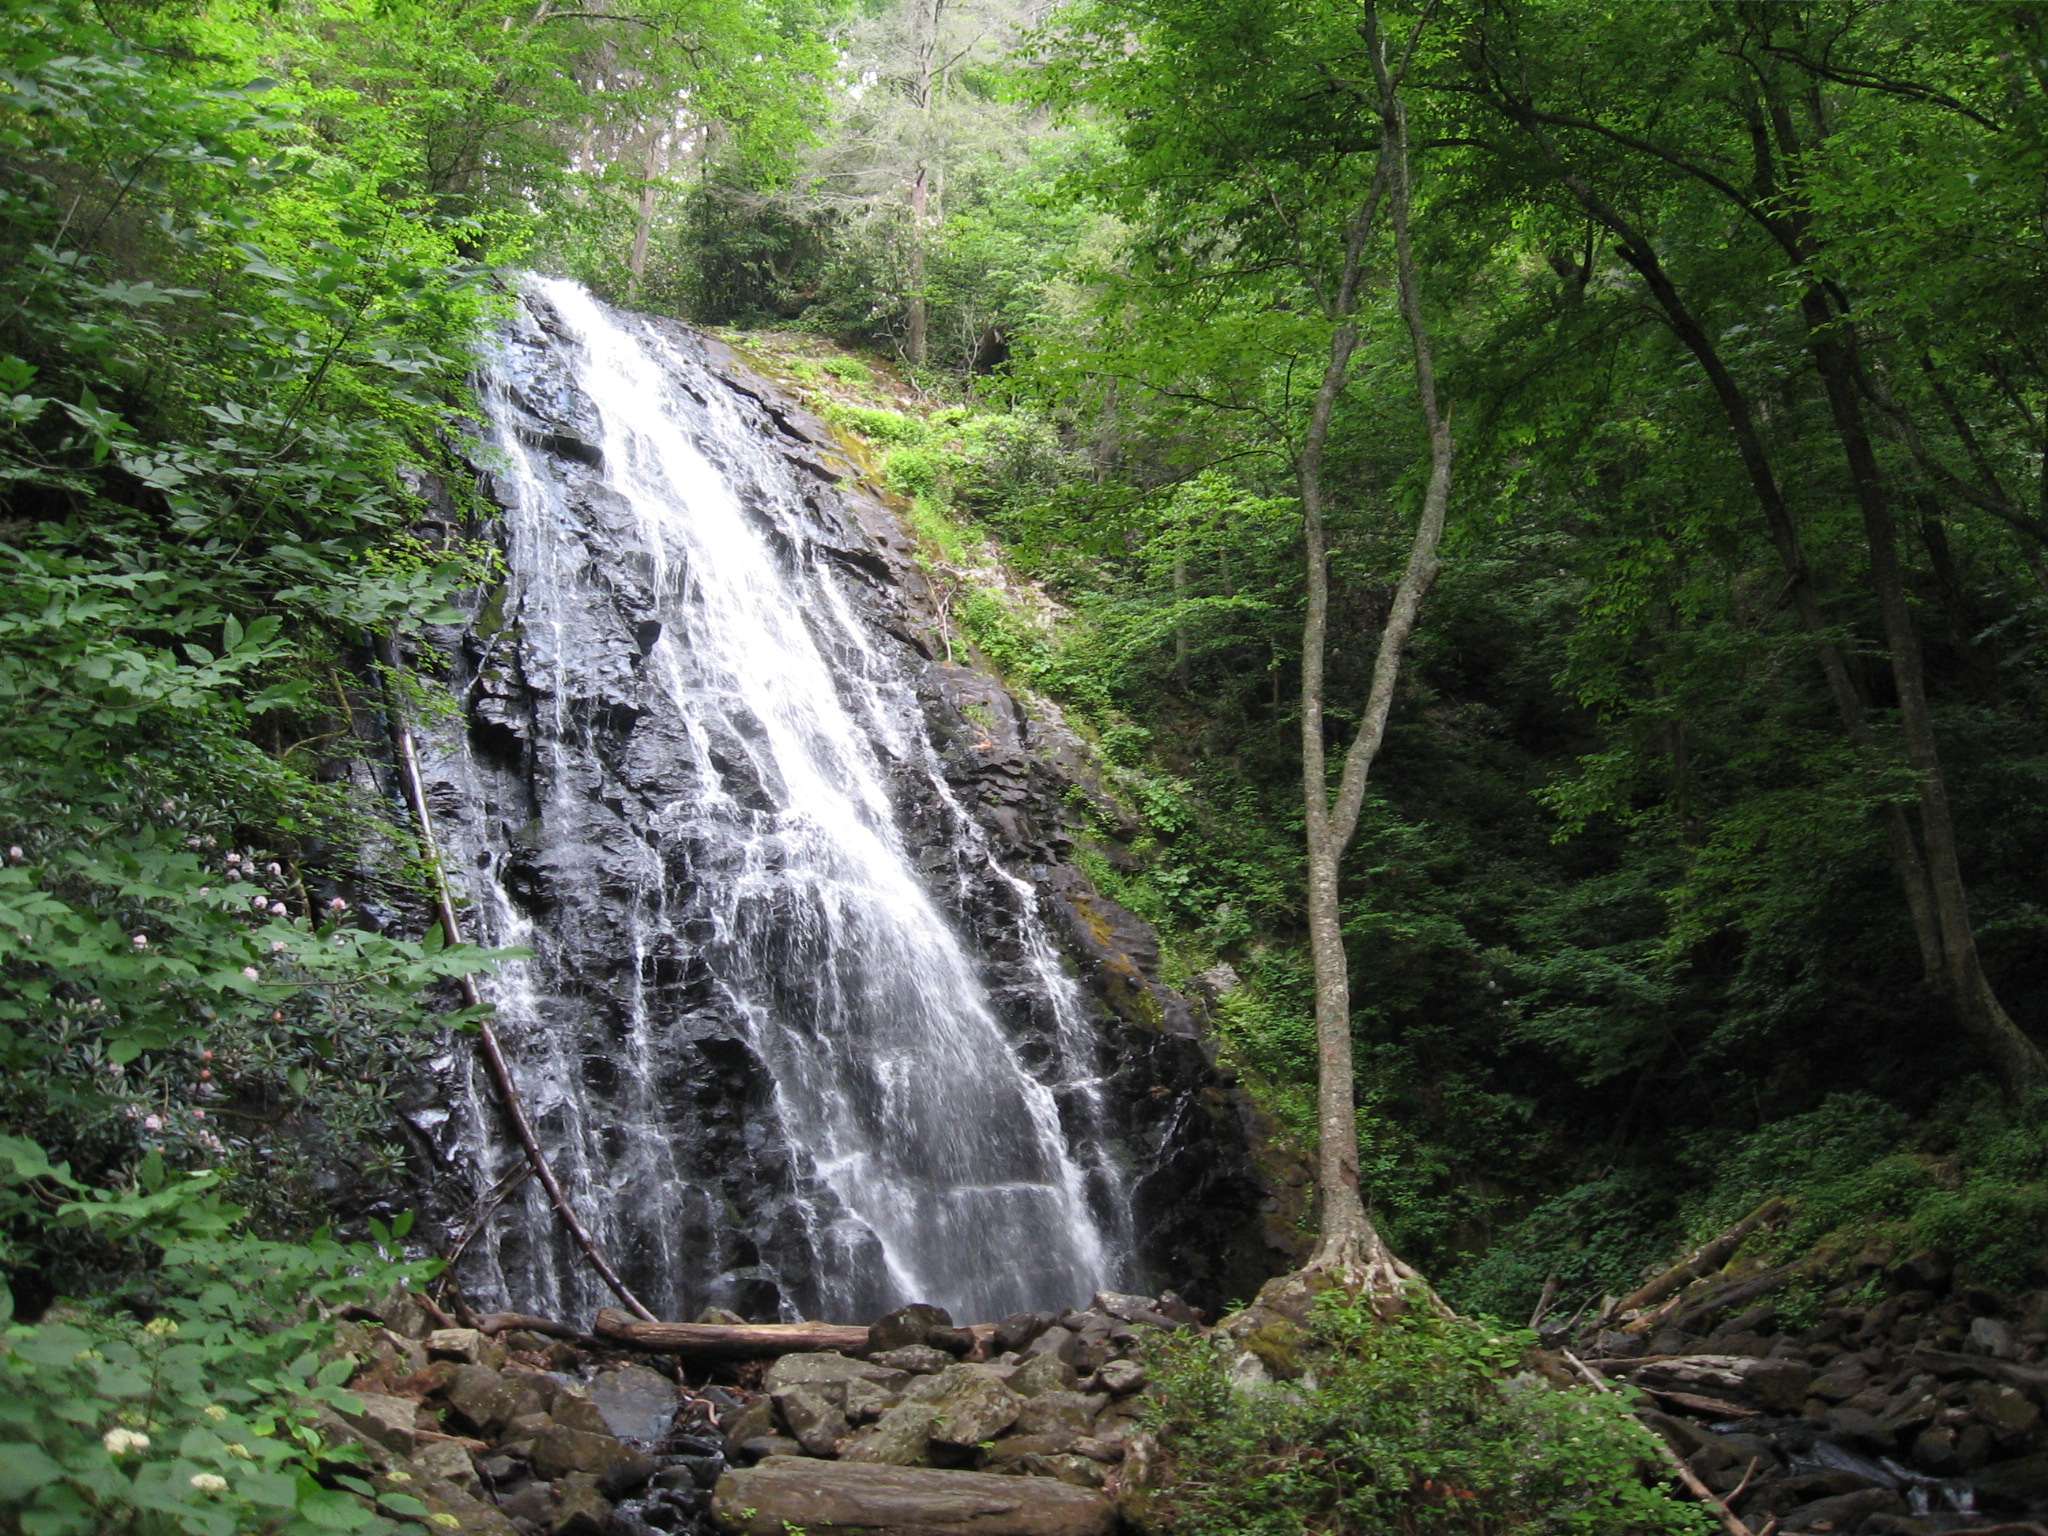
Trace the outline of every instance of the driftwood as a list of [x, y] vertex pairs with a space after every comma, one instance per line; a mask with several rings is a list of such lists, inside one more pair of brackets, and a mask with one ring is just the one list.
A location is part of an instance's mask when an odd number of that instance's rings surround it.
[[[1697, 1498], [1714, 1509], [1728, 1536], [1759, 1536], [1723, 1500], [1713, 1493], [1686, 1462], [1658, 1434], [1657, 1443], [1667, 1463], [1680, 1482]], [[1595, 1390], [1610, 1394], [1616, 1389], [1569, 1350], [1563, 1350], [1563, 1357]]]
[[703, 1359], [770, 1358], [792, 1353], [819, 1351], [849, 1352], [867, 1347], [869, 1332], [866, 1327], [812, 1322], [784, 1324], [705, 1324], [662, 1322], [636, 1322], [615, 1308], [599, 1310], [593, 1329], [602, 1338], [638, 1349]]
[[1778, 1267], [1714, 1288], [1698, 1299], [1683, 1306], [1672, 1319], [1673, 1326], [1684, 1332], [1698, 1332], [1701, 1324], [1734, 1307], [1774, 1291], [1812, 1268], [1811, 1258]]
[[1687, 1392], [1644, 1387], [1645, 1393], [1658, 1399], [1692, 1411], [1711, 1415], [1721, 1419], [1753, 1418], [1762, 1416], [1759, 1409], [1743, 1406], [1720, 1399]]
[[1601, 1322], [1651, 1307], [1690, 1283], [1723, 1267], [1747, 1238], [1763, 1227], [1774, 1224], [1788, 1214], [1791, 1206], [1781, 1197], [1774, 1197], [1735, 1225], [1603, 1311]]
[[[632, 1292], [610, 1264], [560, 1184], [531, 1125], [489, 1016], [476, 1019], [477, 1045], [505, 1113], [523, 1147], [529, 1165], [549, 1197], [564, 1228], [612, 1293], [638, 1316], [651, 1321], [654, 1315]], [[379, 641], [379, 659], [387, 668], [387, 714], [402, 784], [416, 820], [422, 851], [431, 874], [443, 938], [450, 946], [462, 943], [462, 932], [455, 903], [440, 858], [431, 810], [427, 800], [415, 741], [391, 680], [401, 669], [395, 646], [387, 639]], [[482, 1009], [485, 1003], [474, 975], [462, 974], [459, 987], [471, 1008]]]
[[509, 1312], [488, 1314], [478, 1319], [477, 1329], [488, 1335], [495, 1336], [510, 1331], [522, 1331], [573, 1342], [586, 1337], [580, 1331], [564, 1324], [536, 1316]]

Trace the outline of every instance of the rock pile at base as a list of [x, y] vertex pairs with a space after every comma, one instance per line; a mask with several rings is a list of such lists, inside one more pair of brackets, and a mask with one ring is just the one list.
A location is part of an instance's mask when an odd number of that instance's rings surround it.
[[361, 1407], [333, 1412], [321, 1426], [338, 1462], [390, 1514], [439, 1516], [481, 1536], [686, 1536], [701, 1532], [857, 1530], [983, 1536], [1104, 1536], [1116, 1523], [1112, 1498], [1127, 1460], [1142, 1464], [1148, 1443], [1141, 1428], [1145, 1336], [1198, 1324], [1198, 1315], [1175, 1299], [1100, 1294], [1088, 1310], [1014, 1315], [995, 1325], [961, 1329], [941, 1309], [914, 1304], [875, 1322], [858, 1351], [794, 1353], [729, 1372], [750, 1384], [693, 1386], [674, 1362], [526, 1332], [437, 1327], [413, 1299], [358, 1324], [347, 1346], [364, 1365], [350, 1387]]
[[1778, 1272], [1710, 1278], [1676, 1296], [1660, 1321], [1596, 1331], [1575, 1343], [1596, 1373], [1646, 1394], [1641, 1417], [1755, 1530], [1774, 1520], [1780, 1532], [1825, 1531], [1835, 1536], [1926, 1536], [2048, 1515], [2048, 1292], [2012, 1294], [1955, 1280], [1945, 1260], [1921, 1253], [1870, 1274], [1860, 1286], [1843, 1285], [1813, 1315], [1781, 1317], [1779, 1296], [1755, 1297], [1758, 1287], [1782, 1281]]

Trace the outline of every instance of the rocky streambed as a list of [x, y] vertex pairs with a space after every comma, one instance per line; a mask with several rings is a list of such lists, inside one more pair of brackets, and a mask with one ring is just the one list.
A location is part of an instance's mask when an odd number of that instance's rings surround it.
[[1119, 1485], [1148, 1455], [1142, 1419], [1146, 1337], [1200, 1325], [1200, 1315], [1176, 1299], [1100, 1294], [1088, 1310], [1017, 1314], [998, 1324], [958, 1328], [941, 1308], [913, 1304], [874, 1323], [858, 1347], [689, 1369], [664, 1356], [618, 1350], [593, 1336], [551, 1337], [512, 1326], [448, 1327], [415, 1297], [358, 1320], [345, 1343], [365, 1365], [351, 1384], [361, 1409], [336, 1410], [322, 1426], [331, 1443], [359, 1460], [369, 1496], [399, 1514], [416, 1498], [443, 1524], [492, 1536], [642, 1536], [720, 1531], [783, 1536], [788, 1529], [974, 1533], [978, 1536], [1102, 1536], [1116, 1528]]
[[1784, 1284], [1795, 1266], [1706, 1277], [1631, 1326], [1600, 1329], [1578, 1341], [1590, 1372], [1641, 1391], [1639, 1415], [1752, 1530], [1811, 1531], [1853, 1536], [1929, 1536], [1946, 1531], [2000, 1527], [2041, 1531], [2048, 1502], [2048, 1291], [2021, 1293], [1971, 1283], [1937, 1255], [1922, 1252], [1895, 1263], [1875, 1253], [1804, 1316], [1766, 1292]]

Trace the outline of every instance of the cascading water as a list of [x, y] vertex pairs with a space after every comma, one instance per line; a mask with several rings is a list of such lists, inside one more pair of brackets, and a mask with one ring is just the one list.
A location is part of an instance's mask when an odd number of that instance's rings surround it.
[[[705, 1303], [861, 1321], [905, 1300], [931, 1300], [970, 1320], [1080, 1301], [1128, 1267], [1122, 1181], [1101, 1134], [1096, 1037], [1038, 917], [1033, 888], [1003, 870], [948, 787], [915, 690], [920, 657], [877, 628], [862, 587], [862, 537], [815, 478], [763, 440], [762, 422], [711, 370], [685, 332], [607, 309], [574, 284], [535, 280], [487, 378], [508, 573], [503, 592], [472, 626], [458, 671], [470, 727], [431, 733], [428, 793], [483, 941], [533, 950], [490, 983], [515, 1076], [563, 1181], [630, 1284], [663, 1316], [690, 1316]], [[473, 1294], [502, 1304], [573, 1316], [606, 1299], [568, 1251], [531, 1183], [488, 1211], [520, 1164], [478, 1077], [460, 1117], [479, 1202], [463, 1276]], [[998, 954], [959, 917], [969, 910], [1005, 914]]]

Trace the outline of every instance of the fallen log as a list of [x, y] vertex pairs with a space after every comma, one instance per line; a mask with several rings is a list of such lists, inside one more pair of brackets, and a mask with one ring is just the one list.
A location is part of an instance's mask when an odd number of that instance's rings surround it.
[[1761, 1228], [1781, 1220], [1791, 1210], [1787, 1200], [1775, 1196], [1739, 1222], [1604, 1311], [1601, 1318], [1602, 1322], [1651, 1307], [1692, 1281], [1722, 1268], [1747, 1238]]
[[[1759, 1536], [1756, 1532], [1734, 1513], [1728, 1502], [1721, 1499], [1702, 1481], [1690, 1465], [1677, 1455], [1661, 1435], [1655, 1435], [1656, 1443], [1673, 1474], [1697, 1499], [1713, 1508], [1727, 1536]], [[1563, 1350], [1563, 1357], [1596, 1391], [1612, 1394], [1616, 1389], [1570, 1351]], [[1774, 1519], [1766, 1529], [1767, 1533], [1776, 1527]]]
[[808, 1322], [784, 1324], [708, 1324], [635, 1321], [617, 1309], [603, 1308], [597, 1314], [593, 1332], [607, 1341], [643, 1350], [698, 1359], [770, 1358], [792, 1353], [820, 1351], [848, 1353], [866, 1348], [870, 1330], [863, 1326]]
[[477, 1330], [494, 1337], [509, 1331], [522, 1331], [573, 1342], [585, 1337], [577, 1330], [567, 1325], [537, 1316], [507, 1312], [488, 1314], [478, 1319]]
[[1754, 1300], [1780, 1288], [1812, 1268], [1812, 1259], [1808, 1259], [1767, 1270], [1747, 1278], [1718, 1287], [1680, 1309], [1672, 1320], [1672, 1326], [1683, 1332], [1696, 1332], [1712, 1319], [1742, 1303]]

